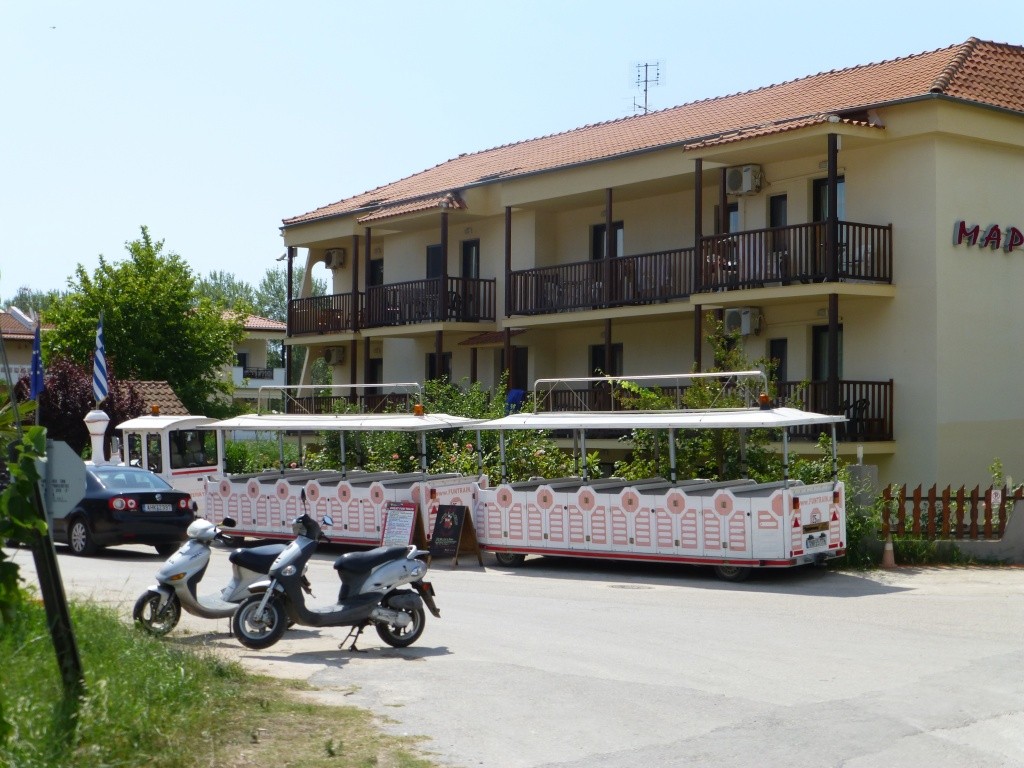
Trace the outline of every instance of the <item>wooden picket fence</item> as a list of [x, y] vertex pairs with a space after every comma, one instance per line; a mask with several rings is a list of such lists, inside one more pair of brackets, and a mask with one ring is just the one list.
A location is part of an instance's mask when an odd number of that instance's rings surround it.
[[881, 536], [884, 540], [891, 534], [895, 536], [909, 536], [932, 540], [957, 539], [993, 540], [1002, 539], [1008, 516], [1016, 502], [1024, 498], [1024, 487], [1019, 486], [1011, 492], [1004, 486], [1000, 488], [990, 487], [982, 493], [979, 486], [968, 492], [963, 486], [955, 490], [948, 486], [940, 492], [935, 484], [925, 492], [920, 485], [910, 493], [905, 486], [888, 486], [882, 491], [883, 507]]

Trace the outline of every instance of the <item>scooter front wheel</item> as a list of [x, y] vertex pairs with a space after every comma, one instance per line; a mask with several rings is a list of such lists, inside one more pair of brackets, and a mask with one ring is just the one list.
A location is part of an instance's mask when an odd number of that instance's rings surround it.
[[263, 598], [262, 593], [252, 596], [239, 605], [232, 617], [231, 624], [234, 635], [244, 647], [256, 650], [267, 648], [276, 643], [285, 631], [288, 621], [282, 602], [278, 597], [272, 595], [261, 613], [259, 608]]
[[419, 607], [411, 608], [395, 608], [389, 605], [388, 607], [410, 616], [413, 620], [407, 626], [403, 627], [388, 623], [376, 623], [375, 628], [379, 636], [384, 642], [393, 647], [407, 647], [416, 641], [422, 633], [425, 627], [425, 615], [423, 609]]
[[176, 593], [171, 594], [161, 610], [160, 604], [162, 597], [158, 591], [148, 590], [137, 599], [133, 609], [133, 618], [138, 625], [147, 632], [156, 636], [163, 636], [170, 632], [179, 622], [181, 613], [181, 605]]

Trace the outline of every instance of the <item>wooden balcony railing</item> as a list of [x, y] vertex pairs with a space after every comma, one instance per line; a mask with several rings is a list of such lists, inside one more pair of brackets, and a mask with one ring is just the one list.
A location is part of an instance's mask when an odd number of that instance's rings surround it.
[[[846, 415], [848, 421], [837, 428], [837, 440], [844, 442], [858, 442], [887, 441], [893, 439], [893, 380], [880, 382], [868, 381], [839, 380], [840, 405], [835, 412]], [[554, 411], [591, 411], [629, 409], [629, 399], [620, 399], [617, 395], [613, 403], [608, 385], [598, 385], [593, 387], [576, 389], [560, 388], [545, 392], [540, 407]], [[800, 382], [778, 382], [776, 405], [791, 404], [804, 410], [822, 413], [832, 413], [827, 403], [827, 381], [813, 381], [808, 383]], [[830, 431], [819, 426], [809, 425], [790, 429], [790, 438], [815, 440], [822, 431]], [[678, 401], [685, 394], [677, 387], [661, 387], [662, 394]]]
[[491, 321], [495, 320], [495, 280], [451, 277], [446, 282], [446, 291], [442, 293], [443, 278], [434, 278], [370, 287], [366, 294], [365, 327], [377, 327], [446, 321], [455, 322], [468, 322]]
[[256, 380], [273, 380], [275, 369], [271, 367], [244, 367], [242, 371], [242, 376], [247, 379]]
[[[353, 330], [357, 312], [361, 307], [353, 307], [352, 293], [344, 293], [296, 299], [292, 299], [289, 306], [288, 327], [290, 335], [335, 333]], [[359, 304], [363, 295], [359, 294]]]
[[[732, 290], [778, 284], [824, 282], [828, 273], [826, 257], [826, 223], [812, 223], [710, 236], [701, 239], [700, 247], [702, 271], [701, 291]], [[853, 280], [892, 283], [892, 225], [881, 226], [840, 221], [838, 225], [838, 253], [837, 274], [840, 281]]]
[[[894, 439], [893, 380], [884, 381], [839, 380], [839, 409], [830, 408], [828, 401], [828, 382], [821, 380], [810, 381], [804, 389], [801, 382], [779, 382], [777, 386], [778, 403], [795, 402], [800, 409], [821, 413], [842, 413], [849, 419], [839, 430], [838, 437], [841, 441], [888, 441]], [[790, 433], [792, 437], [816, 438], [821, 428], [806, 426], [792, 429]]]
[[514, 271], [510, 275], [510, 314], [528, 315], [639, 304], [687, 297], [692, 291], [692, 263], [694, 248], [619, 257], [608, 261], [592, 260]]
[[289, 413], [327, 414], [339, 412], [357, 411], [363, 413], [396, 412], [407, 412], [411, 410], [413, 399], [412, 395], [395, 393], [379, 394], [364, 392], [358, 395], [317, 394], [306, 396], [288, 398], [283, 405], [284, 410]]

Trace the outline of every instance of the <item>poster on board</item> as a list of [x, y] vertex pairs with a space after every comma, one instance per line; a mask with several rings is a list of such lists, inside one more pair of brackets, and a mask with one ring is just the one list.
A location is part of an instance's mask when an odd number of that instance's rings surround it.
[[476, 554], [480, 565], [484, 565], [478, 541], [468, 507], [459, 505], [442, 505], [438, 508], [429, 548], [430, 557], [452, 557], [452, 567], [458, 566], [458, 557], [460, 553]]
[[405, 546], [412, 543], [414, 539], [415, 525], [417, 518], [417, 507], [414, 502], [406, 501], [389, 501], [386, 506], [381, 546]]

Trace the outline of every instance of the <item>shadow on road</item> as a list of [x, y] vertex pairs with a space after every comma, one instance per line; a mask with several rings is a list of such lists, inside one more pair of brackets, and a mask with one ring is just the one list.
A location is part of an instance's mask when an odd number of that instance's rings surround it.
[[579, 581], [599, 581], [620, 580], [625, 583], [608, 585], [613, 588], [634, 588], [639, 584], [721, 590], [815, 596], [860, 597], [908, 591], [906, 587], [882, 583], [870, 577], [867, 572], [838, 571], [812, 566], [778, 569], [767, 568], [754, 570], [747, 581], [736, 583], [725, 582], [717, 578], [711, 568], [677, 564], [624, 562], [550, 556], [528, 557], [522, 565], [512, 568], [489, 564], [487, 568], [507, 575], [524, 577], [569, 578]]

